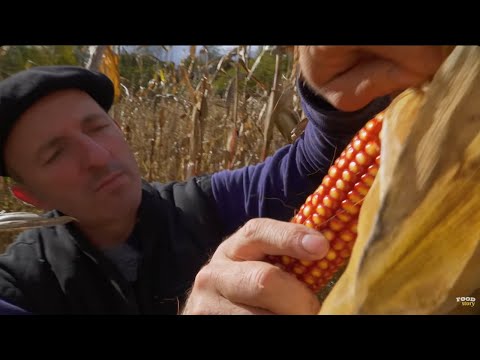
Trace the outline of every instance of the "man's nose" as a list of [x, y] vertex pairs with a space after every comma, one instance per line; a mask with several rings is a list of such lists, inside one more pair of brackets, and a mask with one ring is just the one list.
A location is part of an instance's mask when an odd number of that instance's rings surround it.
[[95, 141], [89, 137], [83, 137], [82, 142], [80, 156], [83, 160], [82, 162], [86, 168], [95, 167], [102, 167], [109, 163], [110, 155], [110, 151], [101, 144]]

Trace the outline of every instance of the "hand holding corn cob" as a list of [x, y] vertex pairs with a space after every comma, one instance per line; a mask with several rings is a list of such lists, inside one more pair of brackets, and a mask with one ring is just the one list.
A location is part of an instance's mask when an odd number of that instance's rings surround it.
[[316, 314], [320, 308], [320, 304], [314, 294], [293, 276], [268, 263], [263, 261], [267, 254], [297, 257], [313, 262], [324, 257], [328, 250], [328, 241], [316, 231], [302, 225], [277, 221], [269, 219], [255, 219], [250, 221], [232, 236], [221, 244], [210, 261], [198, 274], [190, 296], [183, 312], [187, 314]]

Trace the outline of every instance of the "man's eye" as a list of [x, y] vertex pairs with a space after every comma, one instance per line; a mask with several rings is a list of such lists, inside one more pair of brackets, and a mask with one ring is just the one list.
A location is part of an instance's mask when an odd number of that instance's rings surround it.
[[59, 149], [57, 150], [49, 157], [45, 163], [45, 165], [49, 164], [56, 160], [61, 153], [61, 151], [63, 150]]
[[99, 131], [109, 126], [108, 124], [105, 124], [101, 125], [95, 127], [90, 131], [94, 132]]

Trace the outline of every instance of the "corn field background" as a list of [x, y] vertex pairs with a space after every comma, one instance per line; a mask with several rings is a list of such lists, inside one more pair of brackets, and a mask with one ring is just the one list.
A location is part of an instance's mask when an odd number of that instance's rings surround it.
[[[177, 62], [161, 60], [152, 49], [168, 55], [175, 47], [170, 46], [130, 47], [129, 52], [120, 46], [0, 46], [0, 79], [18, 71], [35, 65], [66, 64], [83, 66], [104, 72], [112, 79], [115, 85], [116, 99], [110, 113], [120, 124], [139, 164], [143, 176], [146, 180], [164, 182], [185, 180], [192, 176], [256, 164], [279, 148], [293, 141], [304, 123], [304, 118], [296, 92], [296, 52], [294, 47], [272, 46], [231, 46], [221, 52], [222, 47], [190, 46], [186, 57]], [[9, 178], [0, 178], [0, 210], [41, 212], [14, 199], [9, 192]], [[0, 236], [0, 253], [16, 237], [16, 232], [2, 232]]]

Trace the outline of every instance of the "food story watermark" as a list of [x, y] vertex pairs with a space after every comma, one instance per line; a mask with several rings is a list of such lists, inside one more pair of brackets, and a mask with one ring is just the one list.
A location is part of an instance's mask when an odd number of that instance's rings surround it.
[[457, 304], [458, 303], [459, 303], [463, 306], [468, 306], [473, 307], [475, 306], [476, 298], [474, 297], [456, 297]]

